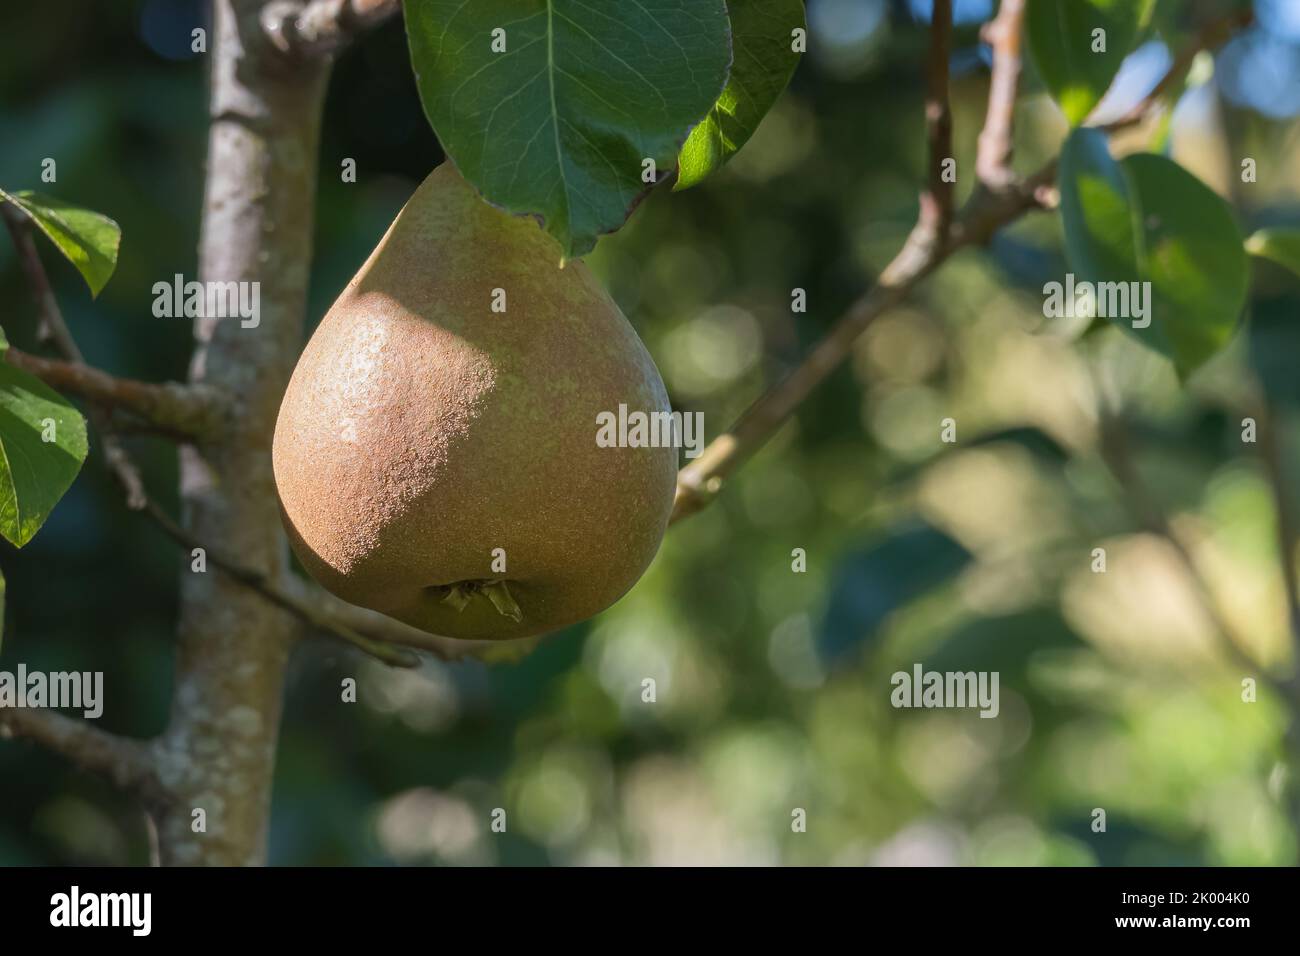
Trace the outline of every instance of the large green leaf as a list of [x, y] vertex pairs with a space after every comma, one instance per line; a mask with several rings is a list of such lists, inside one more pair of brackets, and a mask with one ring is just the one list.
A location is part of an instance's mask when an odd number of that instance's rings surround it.
[[[1044, 82], [1072, 125], [1080, 124], [1105, 94], [1125, 57], [1132, 49], [1154, 6], [1154, 0], [1027, 0], [1026, 29], [1030, 51]], [[1104, 30], [1104, 52], [1094, 52], [1096, 30]]]
[[1252, 255], [1270, 260], [1289, 269], [1300, 276], [1300, 229], [1292, 228], [1269, 228], [1256, 231], [1245, 242], [1245, 250]]
[[59, 199], [27, 191], [8, 193], [0, 188], [0, 201], [7, 200], [29, 217], [79, 271], [89, 286], [93, 296], [97, 296], [112, 275], [116, 265], [121, 233], [117, 223], [101, 214], [69, 204]]
[[1107, 316], [1149, 346], [1172, 358], [1181, 376], [1192, 372], [1225, 345], [1234, 332], [1245, 301], [1249, 272], [1239, 230], [1225, 201], [1171, 159], [1149, 154], [1136, 154], [1116, 163], [1110, 156], [1104, 135], [1097, 130], [1075, 129], [1062, 149], [1059, 180], [1067, 259], [1077, 282], [1104, 283], [1149, 282], [1149, 327], [1134, 328], [1135, 313]]
[[84, 418], [64, 398], [34, 377], [0, 360], [0, 534], [20, 548], [33, 537], [76, 477], [87, 454], [87, 438]]
[[[724, 0], [626, 0], [617, 4], [588, 0], [404, 0], [412, 64], [425, 111], [447, 154], [487, 200], [513, 213], [535, 215], [570, 257], [590, 251], [599, 235], [618, 229], [653, 184], [643, 181], [643, 161], [653, 159], [658, 179], [671, 169], [690, 130], [713, 107], [725, 85], [731, 58], [730, 34]], [[504, 37], [504, 53], [492, 47]]]
[[697, 184], [718, 169], [747, 142], [788, 82], [799, 60], [799, 54], [793, 51], [792, 31], [805, 25], [802, 0], [731, 0], [728, 4], [733, 46], [733, 62], [726, 88], [706, 117], [691, 133], [681, 151], [675, 190], [681, 190]]

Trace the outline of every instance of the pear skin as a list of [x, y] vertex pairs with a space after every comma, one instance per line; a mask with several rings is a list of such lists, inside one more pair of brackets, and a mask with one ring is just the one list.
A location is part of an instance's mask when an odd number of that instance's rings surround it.
[[618, 600], [640, 578], [658, 549], [672, 509], [678, 452], [672, 447], [599, 447], [596, 416], [620, 409], [657, 413], [671, 411], [663, 382], [651, 357], [614, 302], [579, 260], [560, 265], [559, 247], [531, 220], [509, 215], [485, 203], [447, 162], [426, 178], [327, 314], [301, 355], [283, 400], [273, 439], [273, 467], [283, 518], [293, 550], [312, 577], [337, 596], [432, 633], [467, 639], [510, 639], [546, 633], [592, 617]]

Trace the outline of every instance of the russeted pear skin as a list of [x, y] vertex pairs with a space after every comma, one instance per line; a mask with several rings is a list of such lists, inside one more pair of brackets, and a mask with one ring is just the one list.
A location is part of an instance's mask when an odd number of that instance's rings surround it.
[[[678, 453], [671, 447], [600, 447], [597, 442], [599, 412], [669, 412], [667, 393], [652, 359], [616, 305], [580, 260], [561, 265], [559, 246], [530, 219], [511, 216], [485, 203], [448, 161], [434, 171], [406, 204], [370, 257], [324, 317], [296, 365], [279, 413], [273, 444], [274, 474], [290, 544], [307, 571], [335, 595], [435, 634], [468, 639], [508, 639], [547, 633], [591, 617], [617, 601], [644, 573], [661, 542], [672, 506]], [[523, 616], [516, 622], [473, 587], [502, 580]], [[447, 600], [450, 587], [471, 581], [468, 602]], [[492, 569], [498, 550], [504, 551], [505, 573]]]

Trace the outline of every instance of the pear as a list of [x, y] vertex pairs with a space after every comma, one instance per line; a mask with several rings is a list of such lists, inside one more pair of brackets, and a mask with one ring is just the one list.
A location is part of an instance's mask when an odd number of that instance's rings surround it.
[[562, 263], [559, 247], [530, 219], [515, 217], [486, 204], [448, 161], [433, 171], [402, 209], [372, 254], [331, 307], [301, 355], [280, 408], [273, 441], [274, 475], [289, 542], [304, 567], [323, 586], [346, 601], [376, 610], [427, 632], [464, 639], [509, 639], [547, 633], [586, 619], [617, 601], [644, 574], [664, 535], [674, 496], [677, 453], [672, 447], [601, 447], [597, 440], [600, 413], [670, 411], [665, 388], [652, 358], [614, 302], [580, 261]]

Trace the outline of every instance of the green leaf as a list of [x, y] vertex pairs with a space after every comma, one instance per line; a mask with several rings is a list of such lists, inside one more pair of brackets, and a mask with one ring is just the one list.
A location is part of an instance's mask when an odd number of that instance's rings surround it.
[[[404, 0], [411, 58], [424, 110], [448, 155], [488, 201], [514, 214], [537, 216], [568, 257], [590, 252], [599, 235], [619, 228], [653, 184], [643, 181], [643, 159], [653, 159], [658, 178], [671, 168], [688, 133], [716, 102], [725, 84], [732, 51], [724, 0], [626, 0], [617, 4], [554, 0]], [[505, 52], [494, 52], [493, 45], [504, 37]]]
[[717, 170], [747, 142], [791, 78], [800, 56], [793, 50], [792, 31], [805, 26], [802, 0], [731, 0], [728, 4], [733, 48], [733, 62], [727, 86], [704, 120], [693, 130], [682, 148], [675, 190], [682, 190], [697, 184]]
[[1262, 258], [1268, 259], [1287, 268], [1300, 276], [1300, 229], [1292, 228], [1268, 228], [1257, 231], [1246, 240], [1244, 248], [1249, 254]]
[[86, 422], [73, 406], [38, 379], [4, 362], [0, 362], [0, 534], [16, 546], [22, 547], [34, 536], [76, 477], [87, 454]]
[[1062, 149], [1059, 180], [1067, 260], [1077, 283], [1148, 283], [1149, 327], [1133, 327], [1138, 311], [1132, 302], [1128, 314], [1108, 317], [1148, 346], [1172, 358], [1184, 378], [1224, 346], [1233, 335], [1246, 298], [1249, 271], [1239, 232], [1227, 203], [1173, 160], [1150, 154], [1135, 154], [1118, 163], [1110, 157], [1105, 136], [1097, 130], [1075, 129]]
[[10, 194], [0, 188], [0, 200], [7, 200], [29, 217], [78, 270], [89, 286], [93, 297], [97, 296], [109, 280], [116, 266], [121, 235], [119, 226], [111, 219], [98, 213], [71, 205], [59, 199], [27, 191]]
[[[1071, 124], [1076, 126], [1083, 121], [1105, 94], [1125, 57], [1133, 48], [1154, 7], [1154, 0], [1028, 0], [1026, 12], [1026, 30], [1030, 51], [1045, 84]], [[1094, 30], [1104, 30], [1104, 52], [1093, 50], [1102, 40], [1094, 38]]]
[[1152, 283], [1152, 328], [1161, 332], [1178, 369], [1184, 377], [1222, 349], [1235, 334], [1249, 288], [1249, 267], [1240, 232], [1230, 207], [1221, 197], [1177, 163], [1163, 156], [1142, 153], [1128, 156], [1121, 162], [1132, 186], [1140, 211], [1138, 244], [1140, 277]]

